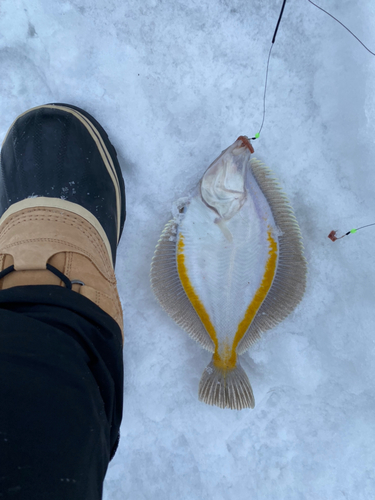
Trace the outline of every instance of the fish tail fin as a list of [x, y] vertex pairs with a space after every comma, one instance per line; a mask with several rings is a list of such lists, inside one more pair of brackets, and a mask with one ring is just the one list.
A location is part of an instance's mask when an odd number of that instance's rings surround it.
[[240, 410], [244, 408], [254, 408], [255, 402], [253, 392], [248, 377], [238, 361], [235, 368], [228, 370], [217, 368], [212, 360], [204, 371], [199, 384], [199, 399], [207, 404], [219, 406], [219, 407]]

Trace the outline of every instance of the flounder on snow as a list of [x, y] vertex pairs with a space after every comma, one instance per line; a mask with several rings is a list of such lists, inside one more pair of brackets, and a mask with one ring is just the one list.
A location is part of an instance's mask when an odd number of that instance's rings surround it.
[[209, 404], [236, 409], [254, 407], [254, 396], [248, 377], [240, 365], [238, 355], [243, 353], [267, 330], [278, 324], [298, 305], [305, 291], [307, 265], [303, 253], [301, 234], [291, 206], [268, 168], [256, 160], [249, 160], [253, 149], [248, 138], [241, 136], [212, 163], [176, 218], [168, 222], [157, 245], [151, 267], [151, 282], [152, 288], [162, 307], [190, 336], [213, 354], [212, 360], [203, 373], [199, 387], [199, 399]]

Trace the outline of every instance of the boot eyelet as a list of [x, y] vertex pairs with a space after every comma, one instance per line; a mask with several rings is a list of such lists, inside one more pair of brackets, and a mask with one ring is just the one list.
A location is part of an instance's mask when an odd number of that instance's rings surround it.
[[77, 280], [71, 280], [71, 283], [74, 284], [78, 284], [84, 286], [85, 286], [85, 283], [81, 282], [83, 281]]

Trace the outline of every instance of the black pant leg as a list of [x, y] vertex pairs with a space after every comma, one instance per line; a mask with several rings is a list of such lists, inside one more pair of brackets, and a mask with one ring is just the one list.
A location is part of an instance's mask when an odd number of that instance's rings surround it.
[[116, 450], [122, 413], [123, 372], [121, 331], [116, 322], [89, 300], [72, 291], [56, 286], [18, 287], [0, 292], [0, 498], [23, 500], [99, 500], [102, 496], [102, 485], [109, 462]]

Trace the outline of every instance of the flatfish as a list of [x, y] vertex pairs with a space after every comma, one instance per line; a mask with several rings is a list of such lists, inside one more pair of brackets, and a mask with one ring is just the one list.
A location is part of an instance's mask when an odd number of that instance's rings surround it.
[[263, 332], [274, 327], [293, 311], [303, 296], [306, 284], [307, 263], [304, 257], [301, 233], [290, 203], [269, 168], [250, 156], [254, 151], [248, 138], [242, 135], [208, 167], [199, 183], [186, 200], [177, 216], [166, 224], [156, 247], [151, 266], [151, 286], [160, 304], [176, 323], [204, 348], [213, 353], [212, 360], [204, 370], [199, 386], [199, 399], [208, 404], [234, 409], [253, 408], [256, 403], [248, 377], [239, 362], [239, 357], [258, 340]]

